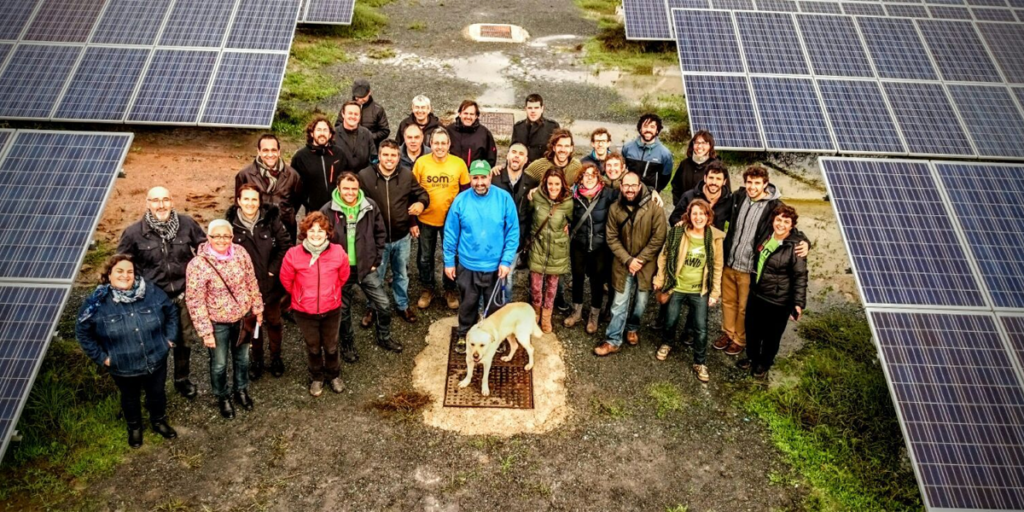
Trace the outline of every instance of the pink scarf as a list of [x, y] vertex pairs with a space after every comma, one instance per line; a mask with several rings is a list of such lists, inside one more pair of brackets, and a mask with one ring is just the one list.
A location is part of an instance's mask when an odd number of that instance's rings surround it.
[[211, 244], [207, 243], [205, 246], [205, 250], [206, 254], [213, 257], [218, 261], [227, 261], [233, 259], [234, 255], [234, 244], [232, 243], [225, 254], [218, 253], [216, 250], [214, 250]]
[[577, 197], [582, 196], [592, 199], [594, 197], [603, 189], [603, 183], [599, 180], [596, 185], [592, 188], [588, 189], [583, 186], [582, 182], [578, 185], [576, 191]]

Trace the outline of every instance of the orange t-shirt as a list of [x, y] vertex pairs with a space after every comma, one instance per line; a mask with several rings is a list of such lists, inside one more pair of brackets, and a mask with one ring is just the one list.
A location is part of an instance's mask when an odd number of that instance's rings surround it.
[[444, 161], [440, 163], [436, 161], [432, 154], [427, 154], [417, 159], [413, 167], [413, 174], [417, 181], [427, 192], [430, 200], [429, 205], [420, 215], [418, 219], [420, 223], [436, 227], [442, 227], [450, 207], [462, 186], [470, 183], [467, 165], [461, 158], [453, 155], [448, 155]]

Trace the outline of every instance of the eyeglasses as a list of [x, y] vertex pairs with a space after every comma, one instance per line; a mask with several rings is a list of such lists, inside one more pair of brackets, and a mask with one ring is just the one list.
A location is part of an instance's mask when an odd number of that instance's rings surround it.
[[232, 239], [234, 235], [209, 235], [208, 238], [213, 239], [217, 239], [221, 240], [228, 239]]

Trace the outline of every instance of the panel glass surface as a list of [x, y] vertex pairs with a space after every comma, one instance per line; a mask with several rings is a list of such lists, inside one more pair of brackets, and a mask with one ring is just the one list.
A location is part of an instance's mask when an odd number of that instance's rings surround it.
[[200, 123], [242, 126], [268, 126], [272, 122], [279, 91], [283, 77], [279, 70], [284, 70], [288, 55], [282, 54], [258, 54], [225, 52], [222, 58]]
[[160, 46], [203, 47], [220, 47], [237, 0], [176, 0], [159, 41]]
[[[625, 31], [628, 39], [664, 40], [671, 40], [668, 17], [664, 0], [623, 0], [623, 6], [625, 22]], [[307, 12], [307, 21], [315, 21], [313, 14], [314, 8], [329, 3], [323, 0], [314, 0]]]
[[103, 14], [90, 42], [100, 44], [135, 45], [149, 45], [153, 44], [172, 0], [111, 0]]
[[818, 75], [860, 77], [873, 77], [874, 73], [871, 67], [852, 18], [840, 16], [810, 15], [796, 15], [797, 22], [807, 50], [814, 73]]
[[38, 0], [4, 0], [4, 23], [0, 23], [0, 40], [18, 40], [33, 11]]
[[43, 2], [24, 35], [24, 40], [55, 42], [86, 42], [93, 28], [106, 0], [41, 0]]
[[871, 58], [880, 78], [920, 80], [937, 80], [938, 76], [930, 60], [926, 49], [920, 38], [912, 20], [906, 19], [865, 17], [856, 20], [863, 34]]
[[815, 1], [801, 1], [799, 4], [800, 11], [806, 13], [842, 14], [842, 10], [840, 4], [835, 2]]
[[240, 0], [239, 8], [233, 22], [226, 46], [227, 48], [286, 51], [290, 48], [298, 14], [299, 0]]
[[750, 77], [759, 115], [763, 126], [767, 149], [778, 150], [834, 151], [835, 147], [830, 136], [827, 124], [815, 91], [811, 79], [791, 78], [759, 77]]
[[1015, 354], [1021, 364], [1024, 365], [1024, 317], [1018, 316], [1000, 315], [1000, 320], [1008, 334]]
[[968, 5], [974, 6], [987, 7], [1007, 7], [1007, 4], [1005, 0], [966, 0]]
[[[316, 23], [345, 24], [351, 24], [355, 4], [355, 0], [308, 0], [308, 4], [305, 17], [305, 22]], [[667, 15], [662, 11], [661, 15], [667, 30]], [[636, 0], [624, 0], [623, 5], [625, 9], [627, 3], [637, 4]], [[639, 3], [650, 4], [645, 0], [641, 0]], [[627, 8], [627, 23], [630, 16]], [[668, 39], [667, 32], [663, 39]]]
[[1024, 118], [1014, 102], [1008, 89], [1002, 86], [951, 85], [948, 89], [980, 156], [985, 157], [1024, 157]]
[[86, 51], [55, 113], [55, 119], [121, 121], [124, 116], [133, 91], [145, 66], [150, 50], [141, 48], [90, 47]]
[[1002, 82], [1000, 77], [972, 23], [961, 21], [939, 20], [915, 20], [919, 27], [944, 80], [951, 81], [982, 82]]
[[760, 149], [764, 148], [746, 78], [731, 76], [699, 76], [687, 75], [683, 77], [690, 115], [691, 129], [695, 132], [703, 129], [715, 134], [716, 146], [737, 149]]
[[972, 20], [973, 18], [969, 9], [965, 7], [947, 6], [928, 6], [928, 9], [932, 17], [938, 19], [963, 20]]
[[799, 10], [795, 0], [755, 0], [757, 10], [763, 11], [786, 12], [798, 12]]
[[970, 8], [973, 14], [975, 19], [981, 21], [1006, 22], [1016, 23], [1017, 19], [1010, 9], [998, 8]]
[[[956, 235], [927, 162], [821, 159], [820, 164], [827, 179], [830, 194], [866, 305], [882, 304], [936, 306], [966, 306], [985, 307], [985, 301], [968, 263], [968, 258]], [[900, 229], [894, 229], [894, 222], [898, 222]]]
[[928, 11], [924, 5], [888, 4], [884, 6], [887, 16], [897, 17], [930, 18]]
[[729, 12], [700, 10], [673, 10], [677, 47], [683, 72], [744, 72], [744, 67], [731, 16]]
[[906, 153], [906, 151], [900, 139], [898, 131], [886, 105], [878, 83], [873, 81], [852, 81], [819, 79], [817, 83], [841, 152]]
[[0, 78], [0, 117], [48, 118], [64, 85], [67, 80], [82, 49], [82, 47], [66, 46], [28, 45], [23, 44], [16, 48]]
[[1008, 82], [1020, 84], [1024, 82], [1024, 25], [1020, 24], [988, 23], [977, 23], [978, 28]]
[[709, 9], [710, 5], [709, 0], [666, 0], [666, 7], [669, 9], [669, 13], [671, 17], [671, 10], [676, 8], [687, 9]]
[[869, 3], [844, 2], [842, 5], [843, 13], [849, 15], [885, 16], [886, 14], [882, 5]]
[[149, 68], [144, 78], [128, 118], [131, 121], [165, 123], [183, 123], [192, 124], [197, 122], [201, 106], [216, 63], [218, 52], [212, 51], [182, 50], [157, 50], [154, 54]]
[[885, 82], [883, 87], [910, 152], [925, 155], [944, 155], [967, 156], [975, 154], [960, 124], [957, 120], [955, 112], [941, 85], [929, 83], [901, 83]]
[[748, 69], [751, 73], [809, 75], [807, 63], [797, 35], [792, 15], [785, 13], [747, 12], [734, 12]]
[[753, 0], [710, 0], [711, 6], [712, 9], [735, 10], [754, 10], [755, 8]]

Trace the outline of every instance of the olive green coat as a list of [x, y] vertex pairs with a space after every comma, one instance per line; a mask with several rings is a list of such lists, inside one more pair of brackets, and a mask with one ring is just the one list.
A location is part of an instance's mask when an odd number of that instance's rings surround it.
[[653, 201], [647, 187], [641, 187], [641, 199], [636, 213], [631, 220], [623, 194], [610, 208], [606, 228], [608, 245], [614, 257], [612, 268], [612, 285], [617, 292], [621, 293], [625, 292], [625, 279], [628, 272], [628, 266], [634, 258], [638, 258], [644, 262], [642, 268], [636, 275], [638, 290], [643, 291], [651, 291], [654, 277], [657, 269], [657, 259], [666, 239], [667, 229], [667, 220], [664, 210]]
[[[530, 249], [529, 266], [531, 271], [549, 275], [561, 275], [570, 272], [569, 243], [569, 234], [565, 231], [569, 225], [574, 207], [570, 196], [558, 203], [554, 203], [539, 189], [533, 194], [532, 203], [532, 222], [530, 228], [530, 235], [537, 233]], [[550, 214], [551, 218], [538, 234], [537, 231]]]

